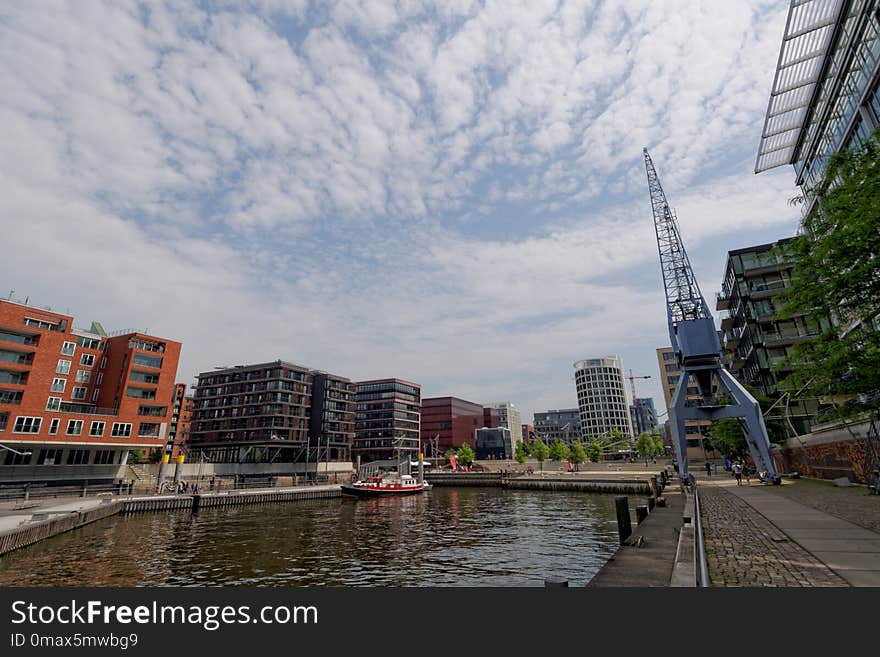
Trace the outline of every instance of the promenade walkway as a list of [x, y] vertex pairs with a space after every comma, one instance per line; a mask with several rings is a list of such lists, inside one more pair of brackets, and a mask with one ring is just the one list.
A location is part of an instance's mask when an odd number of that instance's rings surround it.
[[880, 586], [880, 534], [872, 529], [880, 517], [880, 500], [869, 497], [862, 488], [830, 489], [831, 484], [803, 481], [786, 481], [780, 486], [768, 486], [754, 480], [738, 488], [732, 476], [720, 474], [710, 479], [701, 478], [700, 484], [703, 520], [710, 579], [713, 586], [798, 586], [811, 587], [842, 586]]

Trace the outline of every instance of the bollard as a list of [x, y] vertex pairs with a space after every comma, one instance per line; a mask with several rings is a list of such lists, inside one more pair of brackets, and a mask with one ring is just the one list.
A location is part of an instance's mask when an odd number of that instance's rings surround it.
[[545, 579], [545, 587], [548, 588], [565, 587], [569, 587], [569, 581], [558, 578], [551, 578], [549, 579]]
[[650, 476], [650, 485], [652, 492], [655, 497], [659, 495], [662, 491], [659, 484], [657, 476]]
[[636, 515], [637, 524], [641, 525], [648, 517], [649, 510], [647, 505], [637, 505], [635, 509]]
[[80, 497], [86, 497], [87, 495], [88, 482], [84, 480], [82, 487], [81, 493]]
[[659, 507], [665, 507], [667, 506], [666, 502], [666, 498], [661, 496], [656, 499], [656, 505]]
[[193, 495], [192, 502], [192, 509], [191, 509], [193, 513], [197, 513], [199, 510], [201, 502], [201, 495]]
[[649, 511], [653, 511], [654, 507], [655, 507], [656, 499], [654, 496], [649, 496], [647, 499], [647, 507]]
[[631, 525], [631, 521], [628, 504], [628, 498], [625, 496], [615, 497], [615, 504], [620, 544], [623, 545], [632, 532]]

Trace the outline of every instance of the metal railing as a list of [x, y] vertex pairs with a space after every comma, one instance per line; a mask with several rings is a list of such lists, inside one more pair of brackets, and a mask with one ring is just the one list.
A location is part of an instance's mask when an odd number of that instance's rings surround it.
[[695, 579], [697, 587], [710, 587], [711, 585], [709, 580], [701, 515], [698, 487], [695, 482], [692, 487], [694, 498], [694, 534], [695, 538], [694, 543], [694, 561]]

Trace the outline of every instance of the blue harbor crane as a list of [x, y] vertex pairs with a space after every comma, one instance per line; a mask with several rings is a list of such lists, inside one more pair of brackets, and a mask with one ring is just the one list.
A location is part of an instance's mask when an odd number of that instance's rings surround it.
[[[651, 157], [646, 147], [643, 151], [665, 293], [670, 342], [681, 374], [675, 389], [668, 414], [681, 481], [688, 481], [687, 447], [685, 425], [687, 420], [718, 420], [732, 418], [740, 420], [750, 453], [762, 479], [778, 484], [782, 482], [770, 453], [770, 442], [759, 404], [749, 392], [723, 367], [721, 345], [714, 321], [697, 282], [682, 241], [676, 217], [669, 206]], [[687, 390], [690, 382], [696, 386], [700, 398], [689, 400]]]

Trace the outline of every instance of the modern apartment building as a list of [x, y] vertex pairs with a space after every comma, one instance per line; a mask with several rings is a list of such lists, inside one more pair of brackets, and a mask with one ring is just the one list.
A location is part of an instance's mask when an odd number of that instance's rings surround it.
[[351, 453], [355, 461], [359, 455], [362, 463], [378, 460], [401, 458], [418, 459], [420, 441], [421, 386], [401, 379], [390, 378], [358, 382], [355, 385], [356, 416], [355, 435]]
[[514, 448], [517, 443], [523, 440], [521, 414], [514, 404], [510, 402], [491, 402], [483, 405], [487, 407], [499, 410], [499, 422], [498, 426], [506, 428], [510, 430]]
[[552, 443], [555, 438], [569, 445], [575, 441], [582, 441], [584, 437], [582, 432], [580, 411], [576, 408], [569, 409], [554, 409], [534, 414], [534, 438], [539, 438], [546, 444]]
[[598, 438], [617, 430], [625, 437], [633, 437], [633, 427], [626, 392], [622, 361], [618, 355], [580, 360], [574, 363], [575, 379], [582, 432], [585, 439]]
[[192, 396], [187, 394], [187, 386], [183, 383], [176, 383], [174, 389], [171, 422], [165, 452], [170, 455], [170, 461], [174, 462], [179, 454], [187, 449], [186, 444], [189, 438], [194, 400]]
[[127, 329], [108, 336], [97, 322], [87, 330], [74, 327], [72, 316], [6, 300], [0, 302], [0, 446], [0, 481], [62, 482], [86, 479], [92, 481], [117, 479], [131, 449], [147, 452], [166, 445], [174, 386], [181, 343]]
[[[724, 364], [741, 383], [751, 386], [767, 397], [778, 397], [779, 374], [774, 371], [796, 343], [816, 337], [828, 327], [828, 323], [818, 323], [800, 313], [784, 321], [779, 318], [778, 295], [789, 287], [795, 261], [787, 254], [786, 245], [791, 239], [729, 251], [721, 290], [717, 297], [716, 308], [722, 312], [721, 327], [723, 334]], [[785, 414], [799, 435], [809, 431], [812, 419], [818, 411], [818, 399], [799, 400], [789, 397], [788, 404], [779, 407], [779, 412]]]
[[475, 431], [484, 426], [484, 410], [482, 405], [455, 397], [439, 397], [422, 399], [421, 422], [422, 444], [432, 450], [436, 447], [437, 453], [427, 452], [430, 457], [440, 456], [449, 448], [455, 449], [464, 444], [468, 444], [471, 448], [475, 448]]
[[535, 429], [534, 425], [526, 424], [522, 424], [521, 427], [522, 436], [523, 440], [526, 444], [530, 444], [534, 440], [535, 436]]
[[[877, 0], [792, 0], [787, 20], [756, 161], [756, 173], [787, 164], [794, 167], [797, 184], [807, 192], [821, 180], [830, 156], [864, 141], [880, 125], [880, 7]], [[817, 199], [806, 193], [805, 213], [811, 212]]]
[[483, 406], [483, 422], [482, 426], [488, 428], [496, 428], [501, 426], [501, 415], [499, 409]]
[[494, 428], [481, 428], [476, 430], [476, 437], [475, 458], [479, 460], [506, 460], [513, 459], [514, 455], [515, 447], [510, 430], [506, 427], [499, 426]]
[[[663, 347], [656, 350], [667, 412], [671, 405], [671, 401], [681, 374], [680, 370], [671, 347]], [[711, 426], [711, 420], [686, 420], [687, 457], [690, 462], [696, 462], [706, 458], [706, 453], [702, 441], [703, 437]], [[699, 399], [699, 392], [696, 385], [687, 385], [687, 399]], [[667, 430], [672, 429], [666, 421]], [[669, 439], [672, 443], [671, 434]]]
[[630, 406], [632, 422], [635, 432], [639, 434], [652, 431], [658, 427], [658, 417], [653, 398], [636, 398], [634, 405]]
[[240, 366], [199, 373], [188, 450], [209, 462], [222, 463], [314, 463], [326, 461], [350, 461], [355, 431], [355, 387], [350, 379], [279, 360], [272, 362]]

